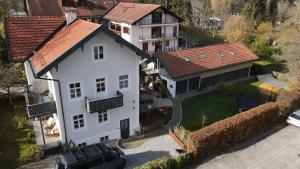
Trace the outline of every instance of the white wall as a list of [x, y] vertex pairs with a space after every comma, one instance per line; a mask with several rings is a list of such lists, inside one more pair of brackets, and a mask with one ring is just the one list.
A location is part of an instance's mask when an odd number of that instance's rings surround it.
[[[92, 143], [99, 142], [101, 136], [109, 135], [110, 139], [120, 138], [120, 120], [130, 118], [130, 135], [134, 135], [134, 129], [139, 128], [139, 67], [140, 57], [135, 54], [136, 53], [123, 45], [122, 47], [113, 39], [102, 32], [83, 45], [84, 51], [82, 52], [81, 48], [77, 49], [74, 53], [69, 56], [58, 65], [58, 73], [54, 68], [50, 71], [53, 76], [61, 81], [62, 96], [65, 113], [65, 119], [67, 128], [68, 138], [71, 139], [77, 143], [83, 142]], [[127, 90], [121, 91], [124, 95], [124, 106], [117, 108], [108, 110], [109, 120], [108, 122], [101, 124], [98, 123], [98, 113], [89, 114], [86, 109], [84, 97], [92, 98], [96, 98], [96, 86], [95, 82], [96, 78], [105, 77], [107, 84], [106, 88], [108, 97], [114, 95], [118, 89], [118, 76], [124, 74], [129, 74], [130, 78], [130, 88]], [[102, 62], [93, 61], [92, 45], [101, 44], [105, 45], [105, 52], [106, 60]], [[81, 84], [82, 98], [74, 100], [70, 99], [68, 85], [75, 82], [80, 82]], [[77, 130], [73, 128], [73, 116], [83, 114], [85, 118], [85, 127]]]
[[169, 91], [173, 98], [174, 97], [176, 96], [176, 81], [175, 81], [172, 79], [164, 68], [160, 68], [159, 71], [160, 76], [162, 79], [167, 81], [167, 87]]

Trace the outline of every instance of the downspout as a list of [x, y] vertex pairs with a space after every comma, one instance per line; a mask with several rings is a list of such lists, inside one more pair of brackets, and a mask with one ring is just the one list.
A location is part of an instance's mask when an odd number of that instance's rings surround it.
[[61, 88], [60, 81], [56, 79], [50, 79], [37, 77], [34, 72], [34, 70], [32, 66], [32, 64], [30, 60], [28, 60], [30, 65], [30, 67], [32, 71], [34, 78], [37, 79], [51, 81], [57, 82], [59, 87], [59, 92], [61, 104], [62, 114], [64, 129], [65, 137], [65, 141], [67, 145], [68, 143], [66, 128], [65, 119], [64, 112], [63, 101], [61, 95], [62, 97]]

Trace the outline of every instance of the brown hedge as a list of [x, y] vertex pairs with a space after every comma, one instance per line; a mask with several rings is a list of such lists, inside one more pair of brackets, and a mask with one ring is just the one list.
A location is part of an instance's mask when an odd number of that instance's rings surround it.
[[278, 96], [276, 101], [279, 105], [280, 109], [280, 111], [286, 115], [287, 115], [300, 108], [300, 90], [294, 90], [287, 92], [283, 92]]
[[273, 126], [283, 119], [279, 115], [279, 108], [278, 104], [273, 102], [269, 102], [245, 112], [243, 112], [232, 117], [222, 120], [204, 128], [197, 131], [192, 132], [189, 136], [187, 140], [187, 148], [190, 153], [191, 151], [194, 158], [200, 160], [216, 152], [226, 148], [234, 144], [244, 140], [269, 128]]

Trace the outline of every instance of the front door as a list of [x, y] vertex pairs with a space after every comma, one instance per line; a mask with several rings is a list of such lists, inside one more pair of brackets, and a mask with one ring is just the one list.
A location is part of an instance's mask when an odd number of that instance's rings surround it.
[[129, 136], [129, 119], [125, 119], [120, 121], [120, 126], [121, 138], [128, 138]]

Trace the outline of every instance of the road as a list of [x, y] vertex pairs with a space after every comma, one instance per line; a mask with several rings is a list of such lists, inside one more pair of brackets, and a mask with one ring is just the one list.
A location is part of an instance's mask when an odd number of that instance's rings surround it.
[[282, 126], [278, 126], [267, 133], [257, 138], [249, 140], [246, 142], [236, 146], [231, 149], [223, 154], [215, 157], [207, 161], [201, 165], [192, 167], [194, 169], [300, 169], [300, 129], [293, 126]]

